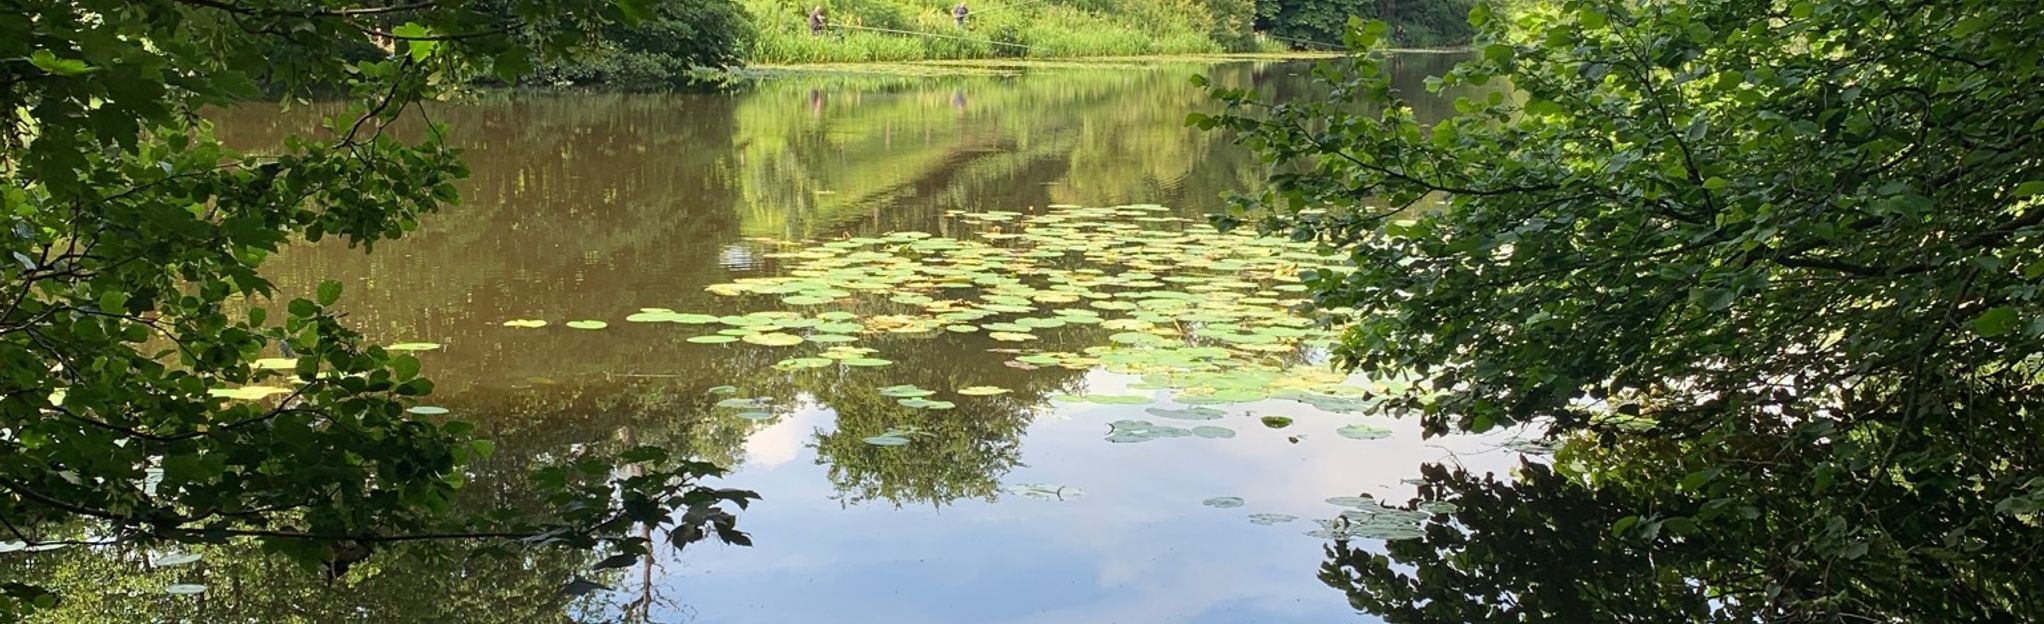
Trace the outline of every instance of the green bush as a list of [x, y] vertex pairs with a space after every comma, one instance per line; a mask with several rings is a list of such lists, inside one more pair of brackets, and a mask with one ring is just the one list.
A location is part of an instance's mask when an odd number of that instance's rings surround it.
[[645, 89], [688, 85], [699, 70], [739, 65], [753, 38], [752, 24], [744, 10], [731, 0], [665, 0], [654, 6], [654, 14], [634, 25], [617, 24], [605, 28], [595, 51], [541, 68], [531, 82], [560, 85], [604, 84], [620, 88]]
[[1287, 39], [1325, 45], [1339, 45], [1351, 16], [1387, 21], [1392, 43], [1403, 46], [1444, 46], [1467, 44], [1474, 32], [1468, 21], [1468, 13], [1478, 4], [1477, 0], [1265, 0], [1256, 6], [1256, 29]]

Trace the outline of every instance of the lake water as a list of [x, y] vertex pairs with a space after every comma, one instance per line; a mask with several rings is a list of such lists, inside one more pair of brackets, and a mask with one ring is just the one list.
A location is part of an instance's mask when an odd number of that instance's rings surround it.
[[[953, 267], [1021, 289], [1039, 318], [1122, 317], [1136, 313], [1057, 294], [1046, 284], [1105, 279], [1128, 291], [1130, 270], [1176, 278], [1198, 305], [1165, 311], [1185, 319], [1205, 308], [1281, 310], [1305, 295], [1284, 286], [1293, 265], [1229, 259], [1283, 254], [1203, 231], [1200, 216], [1222, 207], [1221, 193], [1256, 186], [1263, 170], [1223, 137], [1183, 127], [1186, 113], [1213, 108], [1187, 78], [1196, 72], [1285, 98], [1311, 92], [1301, 61], [1043, 66], [1018, 75], [789, 77], [724, 94], [521, 96], [433, 107], [432, 117], [452, 125], [473, 169], [463, 204], [428, 218], [418, 231], [371, 254], [325, 246], [295, 249], [268, 268], [290, 290], [338, 278], [350, 323], [380, 341], [443, 344], [421, 356], [439, 388], [431, 400], [498, 439], [498, 457], [479, 469], [471, 496], [518, 499], [515, 474], [537, 459], [585, 446], [671, 445], [734, 468], [719, 485], [757, 490], [765, 499], [739, 515], [754, 548], [705, 544], [590, 578], [612, 589], [573, 599], [553, 590], [592, 560], [553, 552], [510, 562], [374, 560], [332, 587], [246, 552], [216, 551], [186, 572], [211, 586], [200, 606], [160, 595], [161, 573], [131, 574], [85, 602], [113, 621], [135, 609], [206, 621], [602, 621], [626, 616], [673, 622], [1371, 622], [1316, 578], [1328, 539], [1307, 534], [1346, 509], [1325, 499], [1361, 495], [1402, 503], [1421, 463], [1456, 459], [1475, 470], [1505, 469], [1514, 458], [1493, 438], [1420, 439], [1415, 422], [1355, 414], [1347, 405], [1284, 399], [1287, 379], [1320, 376], [1308, 390], [1365, 397], [1375, 382], [1326, 373], [1324, 329], [1274, 331], [1283, 315], [1124, 325], [1217, 342], [1241, 362], [1251, 395], [1204, 402], [1236, 369], [1176, 387], [1114, 363], [1117, 330], [1079, 321], [1015, 332], [945, 330], [1014, 318], [954, 319], [922, 331], [892, 331], [947, 287], [940, 278], [820, 297], [830, 304], [787, 299], [889, 274], [825, 277], [778, 292], [719, 295], [713, 286], [755, 278], [798, 278], [844, 267], [860, 251]], [[889, 366], [787, 363], [840, 345], [690, 342], [704, 335], [817, 334], [814, 324], [764, 333], [725, 323], [628, 322], [645, 308], [727, 317], [785, 309], [810, 317], [829, 309], [857, 315], [856, 345]], [[221, 118], [221, 135], [254, 146], [306, 127], [316, 110], [247, 108]], [[1400, 61], [1400, 84], [1410, 92], [1453, 59], [1423, 54]], [[1135, 269], [1103, 240], [1149, 230], [1166, 251], [1134, 251]], [[882, 388], [911, 385], [952, 409], [907, 408]], [[1180, 427], [1179, 434], [1128, 436], [1116, 420]], [[1200, 406], [1225, 413], [1196, 423], [1157, 414]], [[1390, 437], [1343, 436], [1348, 425], [1386, 428]], [[600, 331], [565, 327], [577, 319], [608, 322]], [[544, 328], [505, 327], [512, 320], [548, 321]], [[1266, 415], [1293, 419], [1282, 429], [1264, 424]], [[955, 238], [967, 251], [928, 247]], [[1005, 394], [958, 394], [979, 385]]]

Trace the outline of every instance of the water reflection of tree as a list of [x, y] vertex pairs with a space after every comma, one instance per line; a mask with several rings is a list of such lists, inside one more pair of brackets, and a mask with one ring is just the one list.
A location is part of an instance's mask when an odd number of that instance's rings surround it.
[[[1985, 386], [1964, 421], [1912, 430], [1863, 431], [1837, 437], [1761, 430], [1734, 433], [1713, 441], [1586, 436], [1566, 440], [1551, 465], [1525, 463], [1512, 480], [1480, 476], [1438, 466], [1426, 466], [1420, 498], [1457, 504], [1452, 522], [1430, 526], [1424, 539], [1392, 541], [1381, 552], [1342, 543], [1331, 546], [1320, 577], [1348, 594], [1352, 605], [1393, 622], [2022, 622], [2044, 612], [2033, 596], [2044, 573], [2036, 564], [2044, 539], [2034, 513], [2044, 495], [2005, 497], [1982, 485], [2005, 477], [2034, 480], [2043, 448], [2019, 431], [2036, 431], [2034, 385], [2009, 393]], [[1946, 452], [1910, 455], [1921, 471], [1852, 475], [1832, 464], [1837, 452], [1866, 448], [1935, 448]], [[1783, 447], [1775, 436], [1796, 436], [1799, 444]], [[1935, 537], [1911, 542], [1908, 535], [1935, 531]]]
[[[880, 500], [898, 505], [924, 503], [940, 505], [961, 499], [986, 499], [997, 495], [1001, 478], [1020, 462], [1021, 436], [1051, 394], [1075, 389], [1083, 372], [1056, 368], [1024, 371], [1002, 364], [1013, 356], [983, 351], [1001, 344], [975, 336], [937, 336], [929, 340], [950, 343], [917, 349], [896, 347], [883, 350], [897, 363], [887, 368], [803, 377], [801, 387], [837, 413], [835, 430], [816, 435], [817, 463], [828, 466], [828, 477], [847, 505]], [[953, 401], [958, 406], [950, 410], [918, 410], [900, 406], [894, 398], [881, 395], [876, 389], [895, 385], [913, 385], [940, 393], [932, 398]], [[881, 447], [862, 441], [902, 426], [915, 426], [919, 432], [906, 447]], [[959, 397], [955, 389], [991, 384], [1011, 390], [1007, 394], [979, 397]]]
[[[537, 547], [514, 556], [464, 557], [461, 551], [440, 546], [406, 546], [367, 560], [336, 579], [265, 553], [251, 544], [197, 547], [201, 561], [173, 567], [152, 567], [138, 548], [102, 549], [72, 548], [0, 560], [0, 577], [38, 579], [54, 589], [66, 590], [60, 607], [31, 622], [82, 624], [143, 622], [245, 622], [322, 624], [328, 622], [432, 622], [467, 623], [586, 621], [604, 608], [595, 597], [579, 598], [559, 592], [563, 578], [586, 571], [595, 557], [589, 553]], [[198, 595], [171, 595], [164, 588], [173, 583], [203, 583], [207, 589]]]

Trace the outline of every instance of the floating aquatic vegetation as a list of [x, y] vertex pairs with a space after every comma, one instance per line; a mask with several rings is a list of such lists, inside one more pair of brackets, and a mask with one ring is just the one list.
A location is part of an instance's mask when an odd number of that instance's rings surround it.
[[581, 330], [600, 330], [608, 327], [608, 322], [597, 320], [577, 320], [564, 323], [565, 327]]
[[253, 385], [234, 388], [216, 388], [208, 390], [209, 396], [234, 400], [260, 400], [274, 395], [291, 393], [289, 389], [277, 387]]
[[172, 584], [165, 588], [166, 593], [177, 595], [192, 595], [202, 593], [207, 590], [207, 586], [202, 584]]
[[1356, 496], [1338, 496], [1325, 499], [1326, 503], [1333, 505], [1347, 507], [1361, 507], [1375, 504], [1374, 500], [1366, 497]]
[[1147, 421], [1131, 420], [1118, 420], [1110, 424], [1110, 430], [1105, 440], [1115, 443], [1139, 443], [1161, 438], [1190, 437], [1193, 433], [1187, 429], [1153, 424]]
[[908, 445], [911, 441], [912, 436], [922, 435], [914, 426], [890, 429], [882, 434], [863, 438], [862, 441], [870, 445], [887, 447]]
[[763, 398], [729, 398], [718, 401], [715, 405], [720, 408], [741, 409], [746, 409], [751, 410], [765, 408], [772, 404], [770, 400]]
[[1215, 508], [1235, 508], [1243, 506], [1245, 502], [1243, 498], [1231, 496], [1209, 498], [1201, 502], [1203, 505]]
[[802, 337], [784, 333], [775, 332], [771, 333], [763, 333], [749, 334], [740, 338], [745, 342], [765, 346], [792, 346], [805, 342]]
[[1459, 511], [1459, 506], [1453, 502], [1443, 501], [1426, 501], [1415, 506], [1420, 511], [1432, 514], [1451, 514]]
[[897, 398], [909, 398], [926, 397], [936, 394], [935, 391], [920, 388], [914, 385], [897, 385], [879, 389], [879, 393], [885, 396]]
[[409, 342], [405, 343], [399, 343], [386, 346], [385, 349], [391, 351], [409, 352], [416, 351], [429, 351], [441, 349], [442, 345], [437, 343], [419, 342]]
[[1424, 536], [1424, 526], [1432, 514], [1425, 511], [1403, 510], [1369, 504], [1358, 508], [1345, 511], [1332, 520], [1315, 520], [1322, 527], [1306, 534], [1318, 538], [1343, 540], [1358, 538], [1387, 540], [1398, 539], [1412, 539]]
[[1528, 455], [1551, 455], [1560, 448], [1560, 441], [1543, 438], [1521, 438], [1512, 439], [1500, 444], [1501, 448]]
[[547, 326], [548, 322], [544, 320], [532, 319], [514, 319], [503, 322], [501, 326], [515, 328], [541, 328]]
[[287, 370], [294, 369], [297, 364], [297, 358], [264, 358], [254, 361], [254, 368], [268, 370]]
[[[1383, 379], [1367, 388], [1326, 366], [1327, 349], [1338, 336], [1334, 325], [1355, 312], [1344, 308], [1315, 309], [1301, 276], [1340, 277], [1347, 259], [1318, 253], [1312, 244], [1220, 231], [1151, 206], [1085, 207], [1057, 205], [1035, 214], [1012, 211], [948, 212], [950, 237], [907, 231], [829, 241], [761, 242], [766, 256], [779, 259], [771, 274], [741, 277], [705, 290], [728, 300], [716, 312], [643, 308], [625, 318], [629, 323], [707, 325], [712, 334], [684, 338], [692, 344], [787, 348], [793, 357], [764, 357], [778, 371], [886, 367], [903, 354], [853, 346], [866, 340], [894, 346], [894, 335], [966, 344], [1005, 354], [1001, 364], [1016, 369], [1100, 370], [1139, 378], [1141, 382], [1097, 393], [1071, 388], [1058, 401], [1134, 406], [1168, 399], [1172, 405], [1145, 410], [1160, 420], [1217, 421], [1229, 414], [1218, 406], [1276, 400], [1300, 402], [1322, 412], [1358, 413], [1373, 407], [1373, 393], [1404, 391], [1407, 382]], [[1128, 419], [1114, 423], [1105, 439], [1122, 444], [1169, 437], [1233, 438], [1239, 427], [1207, 426], [1185, 428]], [[880, 392], [915, 410], [951, 407], [928, 389], [880, 387]], [[1373, 439], [1387, 432], [1364, 424], [1335, 429], [1349, 438]], [[956, 389], [957, 396], [989, 396], [1006, 391], [998, 386], [970, 386]], [[1290, 427], [1292, 417], [1262, 417], [1268, 428]]]
[[735, 394], [739, 389], [735, 386], [729, 385], [720, 385], [709, 388], [706, 392], [710, 394]]
[[1158, 407], [1147, 408], [1145, 412], [1155, 416], [1184, 420], [1213, 420], [1221, 418], [1228, 412], [1210, 407], [1197, 406], [1193, 407], [1170, 409]]
[[1253, 523], [1261, 525], [1273, 525], [1295, 521], [1297, 517], [1289, 514], [1275, 513], [1258, 513], [1249, 515], [1249, 520]]
[[173, 553], [154, 558], [149, 562], [155, 566], [161, 567], [178, 566], [193, 563], [201, 560], [202, 555], [195, 553]]
[[1073, 486], [1046, 484], [1019, 484], [1006, 487], [1008, 492], [1021, 496], [1034, 499], [1060, 501], [1076, 498], [1085, 495], [1083, 490]]
[[1344, 437], [1360, 440], [1371, 440], [1391, 437], [1393, 432], [1389, 428], [1365, 424], [1353, 424], [1336, 429], [1336, 433]]
[[1050, 397], [1053, 401], [1072, 402], [1085, 402], [1115, 405], [1134, 405], [1145, 404], [1154, 402], [1153, 398], [1146, 396], [1132, 395], [1091, 394], [1073, 395], [1061, 394]]
[[406, 410], [409, 413], [420, 415], [443, 415], [450, 412], [447, 408], [435, 406], [427, 406], [421, 405], [411, 407]]

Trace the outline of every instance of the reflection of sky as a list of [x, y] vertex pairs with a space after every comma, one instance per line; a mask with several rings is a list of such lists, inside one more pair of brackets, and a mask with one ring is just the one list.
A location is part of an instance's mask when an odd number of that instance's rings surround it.
[[[833, 412], [807, 402], [792, 415], [750, 437], [745, 465], [724, 484], [761, 491], [767, 498], [741, 514], [741, 527], [754, 534], [755, 548], [700, 545], [663, 569], [663, 594], [685, 608], [668, 619], [740, 623], [839, 622], [935, 623], [1320, 622], [1357, 620], [1342, 594], [1316, 580], [1324, 542], [1302, 534], [1337, 512], [1324, 498], [1361, 493], [1398, 500], [1410, 495], [1418, 464], [1458, 453], [1472, 470], [1504, 470], [1513, 458], [1472, 437], [1421, 442], [1416, 423], [1329, 414], [1286, 400], [1233, 406], [1225, 419], [1196, 423], [1154, 418], [1141, 412], [1146, 407], [1053, 403], [1062, 417], [1038, 419], [1023, 441], [1024, 463], [1002, 481], [1074, 486], [1086, 495], [1058, 503], [1005, 494], [998, 502], [965, 500], [941, 507], [839, 504], [811, 445], [814, 433], [833, 427]], [[1126, 417], [1176, 425], [1213, 424], [1237, 430], [1234, 439], [1174, 438], [1127, 445], [1104, 442], [1108, 422]], [[1397, 436], [1361, 442], [1334, 435], [1336, 426], [1366, 420], [1392, 425]], [[1131, 378], [1096, 371], [1087, 377], [1092, 392], [1123, 393]], [[1301, 520], [1274, 526], [1254, 525], [1246, 517], [1263, 511], [1298, 515]], [[1293, 416], [1297, 423], [1283, 431], [1266, 429], [1250, 414]], [[1214, 496], [1241, 496], [1249, 504], [1237, 509], [1206, 508], [1201, 501]]]

